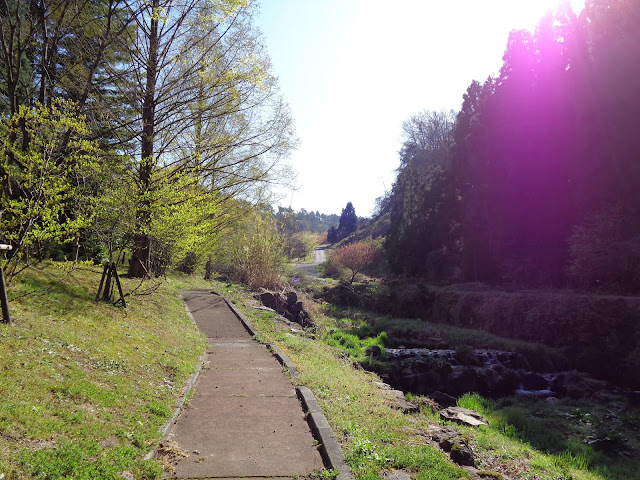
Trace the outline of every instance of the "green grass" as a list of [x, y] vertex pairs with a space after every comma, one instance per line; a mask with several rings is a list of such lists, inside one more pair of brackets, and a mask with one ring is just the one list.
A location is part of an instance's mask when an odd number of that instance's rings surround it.
[[[0, 326], [0, 471], [6, 479], [28, 478], [51, 479], [121, 479], [124, 470], [139, 478], [159, 478], [162, 469], [157, 462], [142, 459], [159, 439], [158, 429], [170, 416], [187, 378], [193, 371], [204, 346], [204, 339], [193, 325], [177, 295], [180, 289], [206, 286], [203, 282], [187, 276], [171, 275], [153, 295], [128, 298], [129, 308], [123, 309], [93, 300], [101, 274], [100, 268], [81, 267], [68, 272], [65, 265], [49, 263], [44, 266], [27, 270], [10, 286], [9, 293], [13, 324]], [[124, 291], [134, 289], [140, 281], [122, 278]]]
[[[155, 294], [128, 299], [130, 307], [125, 310], [93, 301], [101, 271], [97, 268], [76, 269], [67, 274], [59, 264], [48, 264], [44, 268], [28, 270], [9, 290], [14, 324], [0, 326], [0, 472], [4, 479], [121, 479], [124, 471], [139, 479], [160, 478], [161, 468], [157, 462], [142, 459], [159, 438], [158, 428], [169, 418], [184, 385], [205, 346], [203, 336], [196, 331], [176, 293], [182, 289], [211, 286], [190, 276], [170, 275]], [[313, 335], [298, 337], [282, 326], [275, 315], [245, 307], [246, 292], [234, 285], [215, 285], [237, 303], [259, 331], [260, 340], [277, 344], [292, 360], [301, 374], [296, 381], [312, 389], [343, 447], [356, 479], [378, 479], [384, 470], [405, 469], [416, 479], [450, 480], [469, 476], [429, 443], [427, 432], [436, 423], [443, 423], [425, 397], [410, 398], [423, 409], [421, 415], [406, 415], [392, 408], [375, 385], [379, 377], [356, 366], [367, 361], [364, 351], [368, 345], [391, 346], [403, 338], [416, 340], [425, 327], [460, 349], [467, 345], [509, 348], [510, 341], [461, 329], [440, 328], [417, 321], [387, 319], [356, 310], [348, 311], [305, 303], [317, 324]], [[471, 441], [479, 468], [493, 479], [503, 475], [516, 480], [618, 480], [637, 478], [640, 418], [637, 406], [620, 411], [595, 402], [566, 400], [554, 404], [532, 399], [489, 400], [467, 394], [459, 403], [482, 413], [491, 425], [475, 429], [458, 427]], [[515, 346], [534, 355], [538, 346], [519, 344]], [[125, 291], [133, 289], [138, 281], [123, 279]], [[336, 472], [327, 472], [320, 478], [330, 478]], [[552, 352], [540, 353], [552, 359]]]
[[[631, 407], [627, 409], [628, 418], [624, 419], [606, 406], [585, 400], [562, 400], [552, 404], [540, 399], [507, 398], [496, 401], [485, 399], [476, 394], [467, 394], [458, 400], [458, 405], [478, 411], [488, 420], [489, 426], [467, 431], [474, 436], [480, 452], [480, 467], [495, 467], [501, 458], [511, 459], [510, 463], [504, 466], [502, 472], [511, 476], [521, 473], [518, 468], [524, 469], [545, 479], [563, 478], [577, 480], [621, 480], [636, 478], [638, 467], [637, 453], [640, 449], [637, 431], [637, 421], [640, 415], [637, 408]], [[611, 444], [595, 442], [590, 444], [584, 440], [597, 437], [619, 439]]]
[[[264, 341], [276, 343], [292, 360], [300, 372], [299, 382], [312, 389], [343, 447], [348, 462], [357, 479], [378, 479], [384, 469], [405, 469], [418, 479], [449, 479], [464, 478], [465, 474], [451, 465], [441, 453], [428, 444], [424, 434], [434, 424], [454, 425], [442, 421], [429, 398], [407, 395], [408, 399], [422, 408], [419, 415], [404, 415], [387, 404], [374, 383], [381, 380], [377, 375], [358, 367], [358, 363], [366, 365], [367, 359], [363, 352], [369, 344], [419, 346], [425, 329], [428, 337], [439, 336], [452, 348], [465, 349], [472, 347], [495, 348], [521, 352], [531, 362], [562, 363], [561, 352], [476, 331], [431, 324], [417, 320], [393, 319], [353, 309], [346, 310], [329, 305], [311, 304], [309, 296], [303, 299], [315, 322], [315, 338], [293, 335], [278, 322], [275, 316], [268, 316], [243, 307], [245, 295], [239, 287], [233, 286], [226, 292], [251, 320]], [[554, 404], [542, 400], [514, 397], [496, 401], [483, 398], [476, 394], [467, 394], [459, 400], [459, 405], [479, 411], [489, 422], [490, 426], [477, 428], [455, 426], [470, 440], [479, 470], [483, 472], [484, 478], [523, 480], [625, 480], [637, 477], [638, 465], [640, 414], [637, 407], [627, 405], [622, 411], [588, 400], [561, 400]]]
[[362, 339], [376, 336], [383, 332], [386, 334], [386, 347], [395, 348], [401, 345], [408, 348], [425, 346], [425, 341], [432, 341], [437, 338], [450, 349], [460, 349], [483, 348], [510, 351], [521, 354], [528, 364], [529, 369], [539, 371], [559, 371], [567, 369], [567, 361], [562, 350], [539, 344], [501, 337], [487, 332], [435, 323], [417, 319], [396, 318], [354, 308], [346, 308], [330, 305], [327, 310], [328, 315], [335, 319], [337, 327]]
[[[299, 371], [299, 377], [293, 380], [309, 387], [314, 393], [342, 446], [348, 462], [356, 479], [380, 479], [382, 469], [404, 469], [413, 473], [415, 478], [435, 480], [448, 480], [467, 477], [466, 472], [453, 466], [441, 452], [426, 443], [426, 438], [417, 433], [429, 427], [429, 419], [424, 416], [408, 416], [391, 407], [380, 393], [374, 382], [380, 380], [375, 374], [356, 368], [347, 351], [360, 351], [364, 344], [358, 340], [344, 335], [331, 336], [327, 331], [329, 342], [336, 342], [336, 347], [309, 337], [292, 335], [272, 317], [259, 313], [244, 305], [245, 295], [235, 286], [226, 289], [225, 294], [236, 303], [258, 331], [264, 340], [277, 344], [293, 362]], [[383, 335], [376, 342], [383, 343]]]

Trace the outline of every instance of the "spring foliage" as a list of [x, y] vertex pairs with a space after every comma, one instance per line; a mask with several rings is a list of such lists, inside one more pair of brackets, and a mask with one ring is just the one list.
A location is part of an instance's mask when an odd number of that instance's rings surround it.
[[86, 123], [71, 101], [55, 100], [50, 106], [38, 105], [32, 108], [21, 106], [16, 114], [0, 122], [0, 173], [2, 210], [0, 214], [0, 231], [5, 241], [12, 242], [14, 249], [6, 265], [11, 275], [19, 258], [37, 253], [38, 247], [49, 242], [61, 243], [70, 241], [78, 230], [87, 226], [92, 220], [93, 214], [90, 208], [79, 208], [87, 203], [86, 180], [98, 166], [98, 150], [96, 144], [84, 138], [87, 133]]
[[372, 266], [380, 259], [382, 251], [371, 244], [367, 242], [359, 242], [341, 247], [335, 250], [332, 256], [332, 260], [351, 271], [351, 277], [348, 283], [353, 283], [356, 275], [367, 268]]
[[55, 256], [98, 261], [112, 258], [117, 250], [131, 250], [138, 261], [131, 262], [130, 273], [136, 277], [159, 272], [188, 258], [203, 261], [212, 251], [220, 234], [239, 220], [244, 210], [236, 208], [239, 201], [255, 205], [269, 198], [271, 185], [288, 183], [293, 178], [285, 159], [296, 142], [289, 110], [281, 96], [263, 43], [253, 23], [255, 4], [244, 0], [188, 0], [179, 4], [169, 0], [76, 2], [72, 0], [52, 2], [5, 2], [0, 19], [0, 116], [0, 168], [1, 194], [0, 241], [12, 243], [11, 263], [55, 252]]
[[253, 212], [245, 223], [244, 227], [239, 228], [232, 234], [222, 239], [218, 255], [218, 261], [224, 271], [231, 279], [243, 283], [251, 288], [263, 287], [268, 288], [276, 288], [280, 286], [281, 280], [280, 276], [285, 264], [285, 244], [282, 237], [278, 232], [274, 220], [269, 216], [262, 217], [257, 212]]

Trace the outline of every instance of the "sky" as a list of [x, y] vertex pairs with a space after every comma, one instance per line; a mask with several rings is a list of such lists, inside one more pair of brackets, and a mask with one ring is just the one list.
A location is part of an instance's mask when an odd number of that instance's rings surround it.
[[[299, 146], [291, 155], [289, 161], [297, 173], [297, 191], [280, 191], [280, 206], [338, 215], [348, 202], [352, 202], [358, 216], [369, 217], [374, 209], [376, 199], [391, 190], [399, 162], [398, 154], [402, 143], [402, 123], [423, 110], [459, 110], [466, 90], [472, 80], [484, 81], [488, 76], [499, 72], [509, 33], [512, 29], [533, 29], [544, 13], [561, 0], [373, 0], [261, 0], [256, 25], [261, 32], [284, 98], [289, 105], [295, 123]], [[571, 0], [574, 11], [578, 12], [584, 7], [584, 0]]]

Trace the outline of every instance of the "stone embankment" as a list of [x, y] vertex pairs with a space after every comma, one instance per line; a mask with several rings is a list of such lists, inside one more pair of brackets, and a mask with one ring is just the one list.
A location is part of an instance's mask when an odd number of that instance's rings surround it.
[[302, 303], [298, 299], [297, 293], [293, 291], [285, 292], [277, 292], [264, 290], [257, 295], [257, 299], [261, 301], [264, 306], [272, 310], [290, 321], [298, 324], [302, 327], [310, 326], [310, 319], [309, 315], [305, 310]]
[[433, 292], [431, 299], [431, 308], [425, 312], [424, 319], [456, 326], [481, 330], [505, 337], [520, 339], [564, 349], [566, 357], [574, 368], [634, 389], [640, 389], [640, 378], [637, 374], [640, 364], [640, 297], [629, 297], [562, 293], [528, 292], [468, 291], [464, 285], [439, 289]]
[[597, 392], [606, 391], [609, 387], [606, 382], [592, 378], [590, 375], [573, 370], [559, 372], [532, 370], [528, 360], [518, 353], [484, 349], [458, 351], [447, 349], [400, 348], [384, 350], [393, 366], [388, 376], [389, 382], [403, 391], [432, 397], [445, 394], [455, 401], [455, 397], [459, 397], [468, 392], [475, 392], [485, 396], [496, 398], [505, 396], [518, 395], [542, 397], [556, 397], [569, 396], [574, 398], [589, 397]]

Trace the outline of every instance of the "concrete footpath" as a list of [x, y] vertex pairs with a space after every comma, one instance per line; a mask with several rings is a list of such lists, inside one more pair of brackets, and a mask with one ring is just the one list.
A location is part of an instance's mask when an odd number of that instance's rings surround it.
[[197, 325], [207, 338], [208, 348], [203, 368], [195, 385], [195, 391], [186, 409], [182, 411], [166, 439], [190, 456], [177, 460], [172, 478], [192, 479], [249, 478], [261, 477], [280, 478], [306, 477], [325, 468], [291, 381], [283, 372], [281, 365], [265, 346], [255, 341], [222, 297], [209, 291], [191, 291], [183, 293], [183, 298]]

